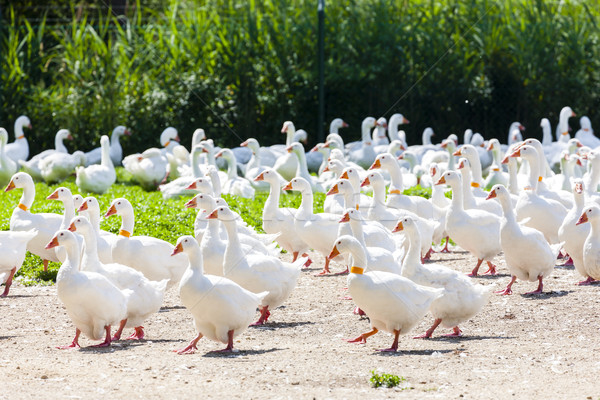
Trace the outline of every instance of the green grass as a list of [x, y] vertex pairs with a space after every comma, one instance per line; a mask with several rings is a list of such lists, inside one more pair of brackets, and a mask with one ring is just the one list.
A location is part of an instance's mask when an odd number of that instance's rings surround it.
[[383, 373], [379, 374], [374, 371], [371, 371], [371, 376], [370, 380], [371, 386], [375, 388], [382, 387], [390, 388], [398, 386], [402, 383], [406, 382], [406, 379], [403, 377], [395, 375]]

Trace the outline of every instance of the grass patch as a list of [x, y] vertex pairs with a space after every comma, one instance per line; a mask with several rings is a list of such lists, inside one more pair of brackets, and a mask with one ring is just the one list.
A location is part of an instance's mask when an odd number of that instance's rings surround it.
[[[403, 377], [395, 375], [383, 373], [379, 374], [374, 371], [371, 371], [371, 376], [370, 380], [371, 386], [375, 388], [382, 387], [390, 388], [398, 386], [402, 383], [406, 382], [406, 379]], [[404, 390], [409, 388], [403, 388]]]

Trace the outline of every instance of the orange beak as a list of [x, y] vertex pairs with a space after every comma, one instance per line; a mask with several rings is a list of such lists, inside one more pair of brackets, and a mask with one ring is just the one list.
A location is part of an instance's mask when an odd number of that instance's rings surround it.
[[511, 154], [510, 153], [509, 157], [521, 157], [520, 150], [520, 148], [516, 150]]
[[130, 130], [126, 129], [125, 128], [124, 134], [127, 136], [131, 136], [132, 132]]
[[572, 112], [571, 117], [575, 117], [576, 115], [576, 113], [574, 112]]
[[465, 165], [464, 161], [461, 161], [458, 166], [458, 169], [462, 169], [466, 166]]
[[189, 200], [189, 201], [185, 203], [185, 207], [188, 208], [195, 208], [197, 204], [196, 199], [195, 197]]
[[509, 157], [511, 156], [506, 156], [506, 158], [505, 156], [501, 162], [501, 164], [507, 164], [509, 160]]
[[47, 200], [57, 200], [59, 198], [58, 194], [58, 190], [55, 190], [52, 194], [47, 197]]
[[583, 147], [583, 144], [579, 141], [576, 142], [577, 147]]
[[493, 146], [492, 145], [490, 142], [486, 148], [486, 151], [491, 151]]
[[70, 134], [68, 134], [66, 138], [68, 140], [74, 140], [72, 135]]
[[486, 198], [486, 200], [493, 199], [491, 198], [496, 198], [497, 196], [495, 190], [492, 190], [488, 195]]
[[581, 159], [577, 158], [576, 160], [576, 164], [581, 167], [583, 167], [583, 165], [581, 161]]
[[347, 171], [344, 171], [342, 175], [341, 174], [340, 178], [345, 179], [349, 179]]
[[404, 158], [404, 154], [403, 153], [401, 154], [396, 158], [399, 160], [403, 160]]
[[211, 214], [206, 217], [208, 219], [218, 219], [218, 209], [215, 209]]
[[182, 252], [183, 250], [183, 248], [180, 242], [174, 249], [172, 253], [171, 252], [171, 256], [173, 256]]
[[111, 206], [104, 216], [104, 217], [108, 217], [116, 214], [117, 212], [117, 211], [114, 205], [111, 205]]
[[291, 181], [287, 183], [282, 189], [283, 190], [293, 190]]
[[330, 195], [337, 194], [339, 193], [338, 186], [336, 183], [326, 194], [326, 195]]
[[197, 186], [195, 181], [193, 182], [187, 187], [185, 188], [188, 190], [192, 190], [197, 189]]
[[445, 148], [447, 147], [447, 143], [445, 140], [440, 146], [440, 147]]
[[5, 192], [7, 192], [11, 190], [15, 189], [16, 186], [15, 185], [13, 181], [14, 180], [11, 180], [5, 189]]
[[284, 124], [281, 130], [281, 133], [283, 133], [287, 132], [287, 127], [289, 127], [285, 124]]
[[436, 185], [446, 184], [446, 181], [444, 176], [443, 176], [437, 181]]
[[392, 232], [393, 233], [401, 231], [404, 229], [402, 222], [401, 220], [397, 225]]
[[323, 172], [327, 172], [330, 171], [328, 164], [323, 170]]
[[326, 142], [323, 147], [328, 148], [330, 147], [330, 142]]
[[87, 202], [83, 202], [79, 208], [78, 207], [77, 212], [79, 212], [83, 211], [88, 210], [88, 207]]
[[341, 127], [349, 127], [349, 125], [344, 121], [343, 120]]
[[286, 149], [287, 152], [290, 153], [292, 152], [292, 146], [288, 146]]
[[365, 186], [370, 185], [370, 181], [368, 177], [367, 176], [361, 184], [360, 187], [364, 187]]
[[254, 181], [264, 181], [264, 172], [263, 172], [258, 175], [258, 176], [254, 178]]
[[410, 122], [409, 120], [403, 117], [402, 123], [405, 124], [409, 124]]
[[310, 151], [310, 152], [314, 152], [318, 151], [318, 146], [314, 146]]
[[69, 231], [74, 232], [76, 231], [76, 227], [74, 223], [71, 223], [68, 228]]
[[340, 254], [336, 246], [335, 245], [331, 252], [328, 256], [327, 258], [331, 260]]
[[576, 225], [579, 225], [583, 223], [588, 222], [588, 218], [586, 213], [584, 212], [580, 217], [577, 222]]
[[460, 156], [462, 155], [461, 150], [462, 149], [460, 149], [456, 150], [453, 154], [455, 156]]
[[57, 237], [54, 237], [45, 247], [45, 249], [48, 249], [53, 248], [59, 245]]
[[345, 213], [342, 218], [343, 219], [340, 219], [339, 223], [349, 222], [350, 220], [349, 213]]
[[379, 157], [378, 159], [376, 159], [369, 169], [369, 170], [381, 168], [381, 165]]
[[219, 151], [215, 156], [215, 158], [218, 158], [222, 156], [223, 155], [223, 151]]

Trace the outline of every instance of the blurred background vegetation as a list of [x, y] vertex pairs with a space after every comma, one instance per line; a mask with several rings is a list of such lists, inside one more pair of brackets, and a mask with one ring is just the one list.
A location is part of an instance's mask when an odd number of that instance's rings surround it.
[[[74, 134], [77, 148], [85, 150], [96, 146], [100, 135], [109, 133], [117, 124], [126, 124], [135, 134], [123, 143], [126, 154], [158, 144], [158, 135], [167, 126], [177, 127], [183, 144], [189, 145], [193, 131], [200, 126], [221, 146], [235, 146], [248, 137], [256, 137], [264, 145], [283, 141], [280, 128], [285, 119], [308, 131], [311, 143], [317, 140], [317, 0], [253, 0], [51, 1], [23, 0], [16, 2], [0, 0], [0, 124], [12, 134], [14, 118], [26, 113], [34, 124], [29, 136], [33, 154], [52, 145], [57, 129], [68, 128]], [[352, 126], [344, 132], [349, 141], [360, 136], [360, 122], [365, 116], [386, 117], [399, 111], [412, 121], [406, 129], [410, 143], [419, 142], [422, 130], [430, 125], [441, 137], [470, 128], [505, 142], [509, 123], [518, 120], [527, 127], [526, 136], [541, 137], [540, 119], [547, 116], [555, 126], [561, 106], [570, 105], [578, 115], [589, 115], [596, 124], [600, 92], [600, 53], [598, 19], [600, 12], [597, 1], [487, 0], [326, 0], [325, 74], [326, 122], [340, 116]], [[573, 118], [570, 123], [577, 129], [578, 121]]]

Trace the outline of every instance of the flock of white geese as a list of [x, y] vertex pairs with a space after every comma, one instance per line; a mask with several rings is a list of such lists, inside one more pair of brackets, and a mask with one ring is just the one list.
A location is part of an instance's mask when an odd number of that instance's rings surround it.
[[[454, 134], [432, 145], [433, 129], [424, 129], [422, 145], [408, 146], [401, 126], [409, 121], [399, 113], [389, 119], [366, 117], [361, 124], [362, 140], [345, 144], [339, 130], [348, 126], [339, 118], [332, 121], [327, 139], [306, 153], [301, 143], [307, 135], [288, 120], [281, 127], [287, 143], [263, 148], [252, 137], [234, 149], [218, 149], [200, 128], [194, 134], [190, 152], [180, 144], [176, 128], [167, 128], [159, 138], [162, 146], [123, 158], [119, 137], [131, 133], [122, 125], [100, 140], [101, 147], [86, 153], [79, 151], [69, 154], [62, 141], [71, 137], [67, 129], [56, 133], [56, 147], [30, 158], [24, 127], [32, 128], [27, 116], [19, 117], [15, 124], [15, 141], [7, 145], [8, 132], [0, 127], [0, 179], [7, 190], [22, 189], [22, 196], [12, 212], [9, 231], [0, 232], [0, 280], [6, 284], [2, 297], [7, 297], [14, 275], [24, 261], [26, 250], [42, 258], [46, 269], [49, 261], [61, 263], [56, 282], [58, 296], [77, 329], [72, 343], [61, 348], [79, 347], [80, 333], [104, 346], [121, 338], [124, 328], [134, 328], [129, 340], [144, 338], [143, 322], [161, 307], [166, 288], [178, 285], [181, 302], [193, 316], [197, 335], [179, 354], [194, 353], [198, 341], [204, 336], [227, 345], [222, 351], [233, 351], [233, 339], [251, 325], [266, 324], [273, 310], [288, 300], [304, 267], [310, 265], [309, 248], [323, 255], [326, 261], [319, 275], [331, 274], [330, 260], [339, 261], [337, 274], [348, 274], [348, 289], [358, 314], [369, 316], [372, 330], [348, 341], [362, 343], [381, 329], [395, 336], [391, 347], [382, 351], [397, 351], [399, 335], [407, 333], [430, 311], [434, 323], [421, 337], [431, 337], [439, 324], [451, 329], [450, 337], [462, 335], [459, 325], [473, 317], [486, 304], [491, 290], [470, 277], [438, 263], [427, 262], [435, 245], [446, 244], [439, 251], [448, 252], [448, 238], [479, 260], [469, 275], [476, 276], [485, 261], [488, 274], [496, 274], [495, 257], [503, 254], [511, 279], [499, 294], [510, 295], [516, 279], [538, 283], [532, 294], [542, 293], [544, 279], [550, 275], [561, 256], [584, 278], [579, 284], [590, 284], [600, 279], [600, 195], [597, 190], [600, 178], [600, 140], [594, 136], [589, 118], [581, 117], [581, 129], [571, 138], [568, 119], [576, 114], [568, 107], [562, 108], [554, 141], [548, 119], [542, 119], [543, 141], [522, 138], [524, 127], [517, 121], [510, 126], [506, 145], [467, 130], [461, 146]], [[175, 245], [153, 237], [134, 235], [135, 218], [133, 205], [126, 198], [115, 198], [103, 217], [121, 216], [121, 226], [117, 235], [100, 229], [101, 211], [97, 198], [80, 196], [61, 186], [47, 197], [64, 203], [64, 214], [31, 212], [35, 195], [34, 181], [58, 182], [75, 172], [77, 185], [83, 193], [103, 193], [116, 181], [114, 166], [121, 163], [143, 187], [159, 189], [166, 198], [192, 194], [185, 207], [198, 209], [192, 235], [182, 236]], [[228, 206], [221, 193], [253, 197], [256, 190], [269, 192], [263, 211], [263, 234], [256, 233]], [[299, 209], [280, 207], [281, 190], [301, 192]], [[418, 184], [432, 189], [431, 199], [406, 194], [404, 190]], [[314, 213], [313, 193], [327, 192], [323, 213]], [[280, 260], [278, 246], [294, 256], [291, 263]]]

